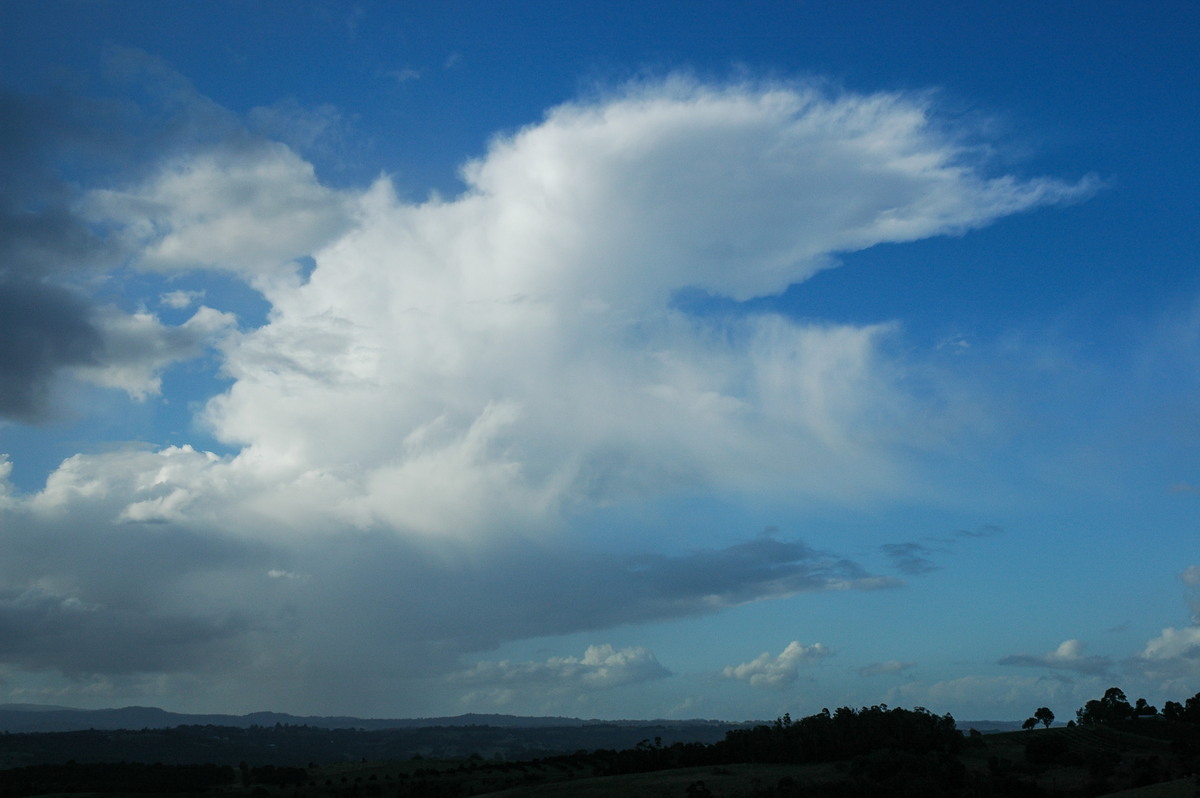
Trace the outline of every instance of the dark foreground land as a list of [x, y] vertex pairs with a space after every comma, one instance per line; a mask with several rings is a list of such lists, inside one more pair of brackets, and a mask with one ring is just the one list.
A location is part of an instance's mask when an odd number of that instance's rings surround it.
[[[1200, 718], [1184, 712], [1083, 717], [1079, 725], [983, 735], [958, 729], [950, 716], [879, 706], [855, 710], [844, 708], [793, 721], [787, 716], [757, 727], [726, 729], [719, 740], [683, 739], [690, 733], [668, 727], [608, 725], [527, 730], [478, 726], [396, 730], [334, 730], [303, 726], [252, 727], [188, 726], [171, 729], [0, 735], [0, 798], [40, 795], [189, 795], [318, 798], [338, 796], [620, 796], [662, 798], [805, 796], [1075, 796], [1122, 795], [1151, 798], [1200, 795]], [[593, 742], [651, 733], [628, 747], [604, 747]], [[601, 735], [574, 751], [563, 749], [594, 733]], [[1187, 705], [1200, 717], [1200, 695]], [[428, 754], [412, 753], [414, 743]]]

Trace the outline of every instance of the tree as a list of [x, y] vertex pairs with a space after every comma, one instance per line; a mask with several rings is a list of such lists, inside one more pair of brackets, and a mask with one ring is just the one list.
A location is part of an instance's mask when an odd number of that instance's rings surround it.
[[1023, 730], [1031, 730], [1037, 726], [1038, 719], [1034, 717], [1030, 717], [1023, 722], [1022, 727]]
[[1077, 718], [1081, 725], [1086, 725], [1114, 723], [1128, 719], [1133, 716], [1134, 710], [1128, 702], [1123, 691], [1116, 687], [1111, 687], [1105, 693], [1102, 699], [1088, 701], [1086, 705], [1077, 711]]
[[1047, 707], [1039, 707], [1035, 712], [1033, 717], [1040, 722], [1047, 728], [1053, 723], [1055, 716], [1053, 712]]

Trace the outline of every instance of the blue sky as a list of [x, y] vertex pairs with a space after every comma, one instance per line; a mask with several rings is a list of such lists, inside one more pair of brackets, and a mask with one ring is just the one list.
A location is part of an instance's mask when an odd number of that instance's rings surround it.
[[1160, 705], [1200, 690], [1200, 321], [1195, 4], [1033, 3], [623, 3], [61, 2], [0, 4], [0, 498], [0, 701], [94, 707], [148, 703], [174, 710], [420, 716], [483, 712], [603, 717], [763, 718], [884, 702], [973, 718], [1022, 719], [1042, 705], [1065, 717], [1113, 684]]

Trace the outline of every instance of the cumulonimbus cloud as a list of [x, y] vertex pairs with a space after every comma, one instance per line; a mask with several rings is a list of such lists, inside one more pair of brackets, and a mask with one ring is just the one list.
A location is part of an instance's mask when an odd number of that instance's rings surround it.
[[[680, 489], [837, 492], [848, 481], [888, 491], [903, 481], [887, 450], [939, 434], [911, 411], [897, 371], [880, 356], [880, 346], [896, 329], [887, 323], [862, 327], [799, 322], [773, 315], [697, 319], [673, 307], [673, 295], [696, 287], [741, 300], [778, 291], [832, 265], [837, 253], [932, 235], [960, 233], [1011, 212], [1086, 195], [1089, 185], [985, 176], [931, 123], [927, 106], [900, 95], [829, 97], [810, 89], [744, 86], [714, 88], [670, 80], [597, 103], [562, 105], [538, 124], [494, 141], [487, 155], [464, 167], [467, 190], [455, 199], [406, 204], [383, 179], [355, 201], [353, 229], [314, 252], [316, 266], [307, 282], [285, 281], [264, 288], [273, 306], [271, 322], [226, 344], [224, 368], [235, 384], [209, 404], [205, 417], [219, 438], [242, 449], [241, 463], [270, 464], [276, 480], [319, 472], [353, 521], [435, 536], [552, 527], [566, 508], [623, 502]], [[309, 230], [312, 213], [341, 219], [346, 199], [318, 192], [301, 169], [279, 168], [273, 152], [269, 174], [327, 211], [271, 207], [265, 229]], [[210, 221], [172, 215], [171, 249], [211, 238]], [[239, 206], [237, 240], [254, 232], [256, 205]], [[255, 172], [238, 164], [234, 184]]]
[[[179, 148], [132, 183], [89, 190], [72, 212], [108, 234], [129, 268], [170, 274], [216, 272], [247, 281], [271, 304], [265, 325], [242, 330], [213, 297], [182, 326], [168, 329], [151, 315], [79, 311], [81, 347], [30, 365], [14, 406], [25, 413], [49, 376], [65, 370], [138, 396], [154, 393], [161, 369], [214, 344], [229, 388], [209, 400], [199, 419], [230, 451], [220, 456], [181, 446], [84, 453], [68, 458], [35, 494], [1, 493], [5, 551], [25, 552], [0, 567], [10, 613], [86, 611], [113, 618], [110, 627], [151, 650], [160, 638], [127, 619], [185, 618], [181, 633], [207, 645], [275, 653], [227, 661], [269, 663], [299, 682], [330, 683], [348, 646], [404, 675], [451, 668], [459, 656], [509, 640], [678, 617], [811, 590], [867, 589], [894, 585], [848, 560], [792, 542], [763, 539], [666, 555], [654, 527], [637, 530], [644, 552], [567, 554], [554, 541], [603, 512], [703, 493], [726, 503], [859, 500], [909, 491], [905, 453], [935, 444], [950, 432], [948, 416], [927, 411], [940, 394], [886, 347], [902, 333], [897, 323], [833, 324], [754, 312], [700, 317], [678, 307], [677, 293], [696, 288], [739, 301], [775, 293], [837, 264], [837, 255], [883, 243], [963, 233], [1011, 213], [1086, 196], [1092, 184], [993, 175], [937, 123], [926, 100], [905, 94], [829, 94], [805, 85], [705, 85], [674, 78], [551, 110], [543, 120], [495, 141], [463, 169], [464, 193], [415, 203], [400, 199], [386, 177], [361, 191], [329, 190], [305, 161], [284, 145], [245, 139]], [[732, 667], [730, 675], [758, 685], [783, 685], [824, 648], [794, 643], [780, 655]], [[112, 667], [180, 669], [184, 650], [208, 668], [222, 660], [165, 640], [162, 655]], [[118, 556], [156, 564], [134, 585], [100, 566]], [[25, 626], [30, 661], [49, 667], [56, 649]], [[27, 545], [33, 539], [60, 541], [54, 551]], [[316, 265], [307, 276], [293, 262], [304, 256]]]

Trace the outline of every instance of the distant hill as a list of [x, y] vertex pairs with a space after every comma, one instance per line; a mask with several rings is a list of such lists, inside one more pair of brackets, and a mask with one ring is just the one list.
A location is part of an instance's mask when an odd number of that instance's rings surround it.
[[343, 716], [297, 716], [285, 713], [257, 712], [243, 715], [174, 713], [155, 707], [132, 707], [90, 710], [36, 704], [0, 704], [0, 732], [64, 732], [68, 731], [172, 728], [189, 725], [208, 725], [249, 729], [253, 726], [302, 725], [332, 729], [353, 729], [376, 730], [439, 727], [486, 726], [498, 728], [520, 728], [569, 727], [593, 725], [618, 725], [624, 727], [727, 727], [741, 725], [712, 720], [624, 720], [612, 721], [559, 717], [527, 717], [498, 714], [465, 714], [460, 716], [398, 719], [372, 719]]

